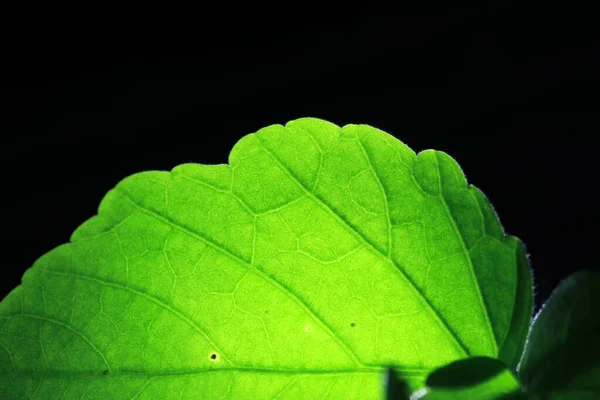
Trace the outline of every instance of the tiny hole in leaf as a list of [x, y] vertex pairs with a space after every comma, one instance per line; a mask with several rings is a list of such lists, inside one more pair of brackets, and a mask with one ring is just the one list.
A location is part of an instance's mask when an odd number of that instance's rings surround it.
[[221, 361], [220, 358], [219, 354], [216, 352], [210, 352], [208, 356], [209, 361], [213, 363], [218, 363]]
[[109, 370], [104, 370], [103, 373], [103, 375], [108, 375], [109, 374]]
[[353, 321], [350, 325], [351, 327], [355, 327], [356, 325]]

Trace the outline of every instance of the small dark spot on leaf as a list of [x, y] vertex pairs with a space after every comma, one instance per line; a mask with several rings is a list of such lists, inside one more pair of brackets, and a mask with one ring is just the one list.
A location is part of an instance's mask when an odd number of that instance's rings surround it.
[[212, 360], [216, 360], [217, 356], [214, 352], [213, 355], [212, 353], [210, 357]]
[[103, 373], [103, 375], [108, 375], [109, 374], [109, 370], [104, 370]]
[[355, 327], [356, 325], [353, 321], [350, 325], [351, 327]]

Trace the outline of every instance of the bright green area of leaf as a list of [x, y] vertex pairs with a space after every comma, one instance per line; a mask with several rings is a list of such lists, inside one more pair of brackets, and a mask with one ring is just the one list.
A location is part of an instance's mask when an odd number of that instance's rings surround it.
[[544, 393], [542, 398], [555, 399], [575, 399], [600, 398], [600, 274], [592, 271], [580, 271], [575, 273], [561, 283], [535, 318], [520, 367], [519, 374], [529, 393]]
[[450, 400], [461, 399], [484, 400], [498, 399], [521, 392], [520, 384], [516, 377], [501, 360], [484, 357], [475, 357], [456, 361], [433, 372], [426, 380], [426, 386], [416, 398], [426, 400]]
[[531, 312], [531, 284], [517, 278], [530, 275], [525, 254], [517, 238], [505, 236], [497, 217], [481, 191], [468, 185], [458, 165], [445, 153], [429, 150], [417, 154], [383, 131], [364, 125], [337, 126], [317, 119], [299, 119], [282, 126], [272, 125], [240, 140], [232, 150], [228, 165], [180, 165], [170, 172], [145, 172], [127, 177], [105, 196], [96, 215], [74, 231], [70, 242], [42, 256], [24, 276], [22, 284], [0, 303], [0, 397], [17, 398], [135, 399], [156, 398], [345, 398], [383, 398], [383, 379], [389, 365], [415, 389], [432, 369], [470, 355], [502, 356], [516, 364]]

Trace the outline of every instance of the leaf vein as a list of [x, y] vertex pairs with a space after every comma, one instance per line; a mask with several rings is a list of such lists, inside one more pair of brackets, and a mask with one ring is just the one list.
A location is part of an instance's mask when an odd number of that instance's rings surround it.
[[318, 205], [325, 211], [329, 213], [335, 220], [351, 234], [360, 241], [377, 256], [381, 257], [384, 261], [393, 266], [395, 271], [409, 284], [409, 286], [430, 312], [436, 321], [449, 335], [450, 339], [454, 341], [459, 350], [465, 355], [469, 355], [469, 351], [456, 334], [433, 306], [420, 291], [412, 280], [406, 275], [395, 261], [381, 252], [366, 239], [362, 233], [361, 233], [342, 217], [335, 212], [321, 199], [316, 195], [310, 192], [274, 154], [264, 145], [257, 135], [257, 141], [263, 150], [298, 186], [302, 190]]
[[119, 283], [103, 279], [98, 277], [77, 273], [45, 269], [44, 272], [50, 274], [77, 278], [88, 281], [97, 283], [104, 286], [108, 286], [127, 291], [129, 292], [145, 298], [162, 308], [170, 312], [181, 319], [203, 336], [215, 349], [222, 354], [222, 359], [232, 365], [232, 364], [214, 342], [202, 328], [190, 318], [180, 311], [149, 294]]
[[99, 349], [95, 346], [91, 340], [81, 332], [69, 325], [54, 319], [43, 316], [25, 313], [6, 316], [3, 316], [7, 318], [21, 317], [30, 318], [48, 322], [53, 323], [66, 329], [78, 336], [88, 344], [100, 357], [108, 370], [110, 367], [109, 362]]
[[475, 274], [474, 266], [470, 255], [463, 237], [459, 230], [455, 220], [449, 209], [449, 207], [442, 192], [441, 175], [441, 171], [438, 158], [438, 153], [435, 153], [435, 159], [437, 171], [439, 197], [442, 202], [444, 210], [451, 224], [453, 231], [461, 246], [463, 256], [468, 264], [471, 279], [476, 290], [477, 295], [486, 324], [487, 329], [490, 335], [493, 348], [495, 354], [498, 354], [498, 344], [491, 323], [488, 308], [483, 297], [480, 285]]
[[[331, 369], [313, 370], [297, 369], [230, 366], [230, 367], [198, 369], [192, 369], [165, 371], [158, 372], [154, 371], [118, 370], [110, 372], [110, 375], [106, 376], [99, 371], [23, 371], [11, 373], [4, 373], [0, 375], [6, 377], [25, 377], [32, 376], [44, 378], [63, 378], [80, 379], [97, 378], [101, 379], [122, 378], [138, 379], [141, 377], [150, 377], [154, 379], [165, 378], [226, 373], [248, 373], [283, 375], [311, 376], [318, 375], [337, 376], [352, 375], [381, 374], [387, 372], [388, 367], [365, 367], [350, 369]], [[427, 376], [432, 370], [428, 368], [404, 368], [400, 369], [403, 376]]]
[[370, 158], [360, 139], [357, 136], [357, 142], [368, 164], [370, 170], [377, 183], [380, 190], [382, 198], [384, 202], [387, 227], [387, 239], [388, 237], [387, 246], [387, 257], [391, 258], [393, 244], [392, 239], [392, 226], [389, 209], [388, 198], [387, 194], [383, 185], [376, 171], [375, 170]]
[[196, 232], [189, 229], [150, 209], [139, 204], [128, 195], [124, 190], [119, 188], [121, 195], [139, 208], [143, 212], [157, 219], [174, 228], [195, 238], [215, 250], [220, 252], [239, 264], [254, 272], [262, 279], [280, 290], [283, 294], [287, 296], [300, 307], [332, 337], [354, 362], [357, 366], [363, 366], [357, 355], [339, 336], [335, 334], [330, 326], [319, 316], [311, 309], [307, 303], [295, 294], [286, 286], [247, 261], [234, 254], [222, 246]]

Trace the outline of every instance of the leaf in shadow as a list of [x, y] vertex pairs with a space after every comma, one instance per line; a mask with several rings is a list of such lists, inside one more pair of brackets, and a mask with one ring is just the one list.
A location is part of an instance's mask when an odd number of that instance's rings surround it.
[[410, 400], [410, 392], [408, 384], [401, 378], [397, 375], [394, 369], [390, 368], [387, 372], [385, 382], [386, 396], [386, 400]]
[[536, 316], [529, 336], [519, 370], [519, 374], [528, 392], [545, 394], [551, 398], [579, 399], [588, 398], [600, 398], [600, 274], [593, 271], [583, 270], [575, 273], [562, 282]]
[[481, 400], [507, 398], [507, 396], [517, 396], [521, 391], [520, 385], [515, 375], [506, 366], [501, 360], [484, 357], [475, 357], [454, 362], [431, 373], [427, 379], [425, 388], [417, 392], [411, 399], [441, 400], [466, 399]]

